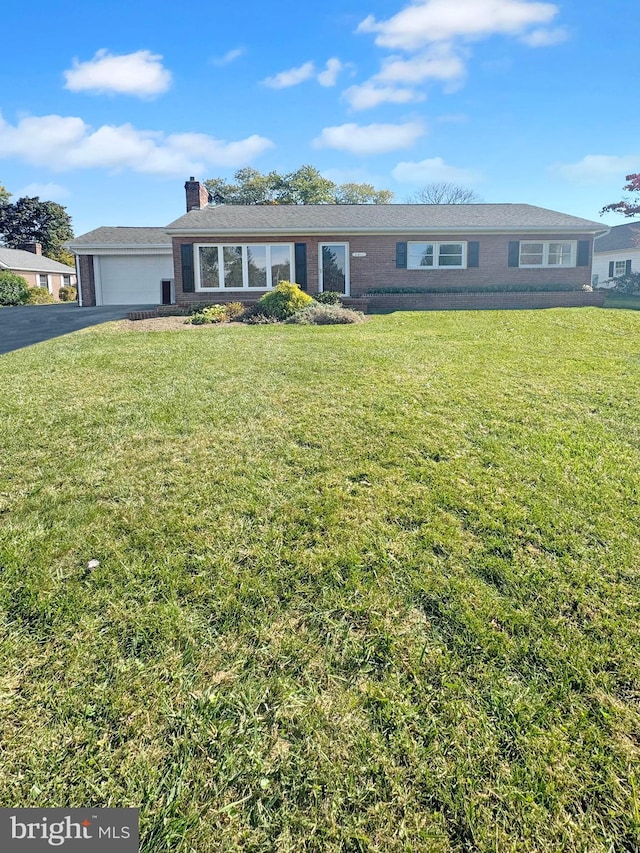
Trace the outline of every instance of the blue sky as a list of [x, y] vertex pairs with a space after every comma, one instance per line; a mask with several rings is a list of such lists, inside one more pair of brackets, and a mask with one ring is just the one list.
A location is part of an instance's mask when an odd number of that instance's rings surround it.
[[[445, 179], [472, 188], [487, 202], [531, 203], [600, 221], [599, 208], [621, 198], [625, 174], [640, 171], [640, 114], [637, 105], [640, 77], [637, 61], [640, 3], [635, 0], [414, 0], [326, 0], [318, 5], [289, 0], [165, 4], [143, 0], [105, 4], [34, 0], [29, 5], [12, 2], [3, 8], [3, 47], [0, 56], [0, 180], [14, 196], [37, 195], [66, 205], [77, 235], [101, 225], [164, 225], [184, 213], [184, 182], [189, 176], [230, 178], [242, 165], [287, 173], [308, 162], [336, 182], [365, 181], [394, 191], [396, 202], [404, 202], [420, 186]], [[611, 214], [601, 221], [619, 225], [626, 220]]]

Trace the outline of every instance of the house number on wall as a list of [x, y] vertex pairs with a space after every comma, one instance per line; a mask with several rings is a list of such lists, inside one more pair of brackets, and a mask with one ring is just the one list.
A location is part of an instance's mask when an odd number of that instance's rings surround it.
[[353, 252], [352, 255], [352, 257], [356, 258], [356, 257], [360, 258], [361, 257], [366, 257], [366, 252]]

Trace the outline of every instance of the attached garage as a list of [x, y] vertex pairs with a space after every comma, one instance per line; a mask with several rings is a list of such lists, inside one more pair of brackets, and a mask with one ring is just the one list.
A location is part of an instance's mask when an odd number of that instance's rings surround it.
[[173, 302], [175, 298], [173, 284], [174, 273], [171, 241], [163, 228], [127, 227], [100, 227], [69, 242], [69, 248], [76, 254], [81, 305], [156, 305]]
[[109, 305], [144, 304], [157, 305], [162, 303], [162, 281], [173, 279], [173, 264], [171, 254], [167, 255], [105, 255], [94, 257], [94, 271], [96, 286], [96, 305]]

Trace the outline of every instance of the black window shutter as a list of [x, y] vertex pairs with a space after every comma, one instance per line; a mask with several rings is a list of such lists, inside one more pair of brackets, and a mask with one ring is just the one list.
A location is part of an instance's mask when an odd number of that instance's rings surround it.
[[614, 263], [612, 260], [609, 264], [609, 277], [612, 278], [614, 277]]
[[479, 267], [479, 241], [472, 241], [468, 243], [467, 252], [467, 267]]
[[195, 292], [194, 266], [193, 261], [193, 244], [181, 244], [182, 287], [183, 292]]
[[407, 269], [407, 242], [396, 242], [396, 268], [400, 268]]
[[627, 275], [631, 274], [632, 270], [632, 262], [630, 259], [625, 261], [625, 274]]
[[519, 241], [509, 241], [508, 262], [508, 267], [519, 267], [519, 248], [520, 246]]
[[590, 263], [590, 241], [586, 240], [578, 241], [577, 262], [577, 266], [588, 266]]
[[307, 290], [307, 247], [306, 243], [295, 243], [294, 251], [295, 257], [295, 281], [303, 290]]

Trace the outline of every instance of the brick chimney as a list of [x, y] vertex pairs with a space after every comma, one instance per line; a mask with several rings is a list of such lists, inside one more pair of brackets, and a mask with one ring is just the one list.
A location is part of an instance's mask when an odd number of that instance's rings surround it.
[[202, 209], [207, 206], [210, 200], [210, 194], [206, 187], [192, 176], [185, 184], [186, 198], [186, 208], [187, 212], [194, 210]]
[[37, 255], [42, 255], [42, 244], [38, 242], [34, 241], [29, 241], [19, 244], [18, 247], [19, 249], [30, 252]]

